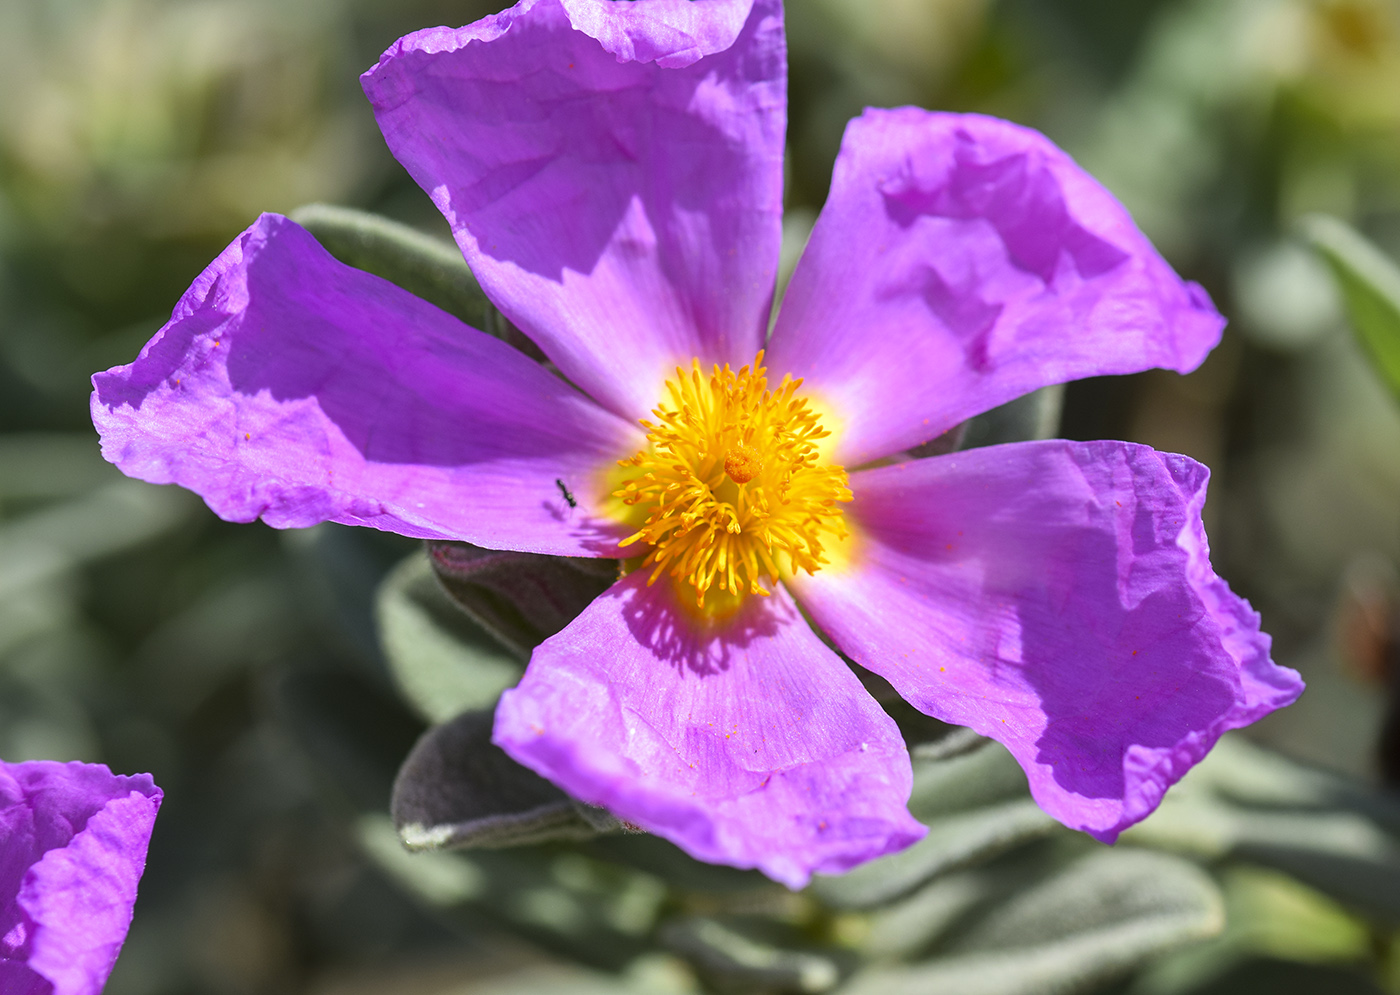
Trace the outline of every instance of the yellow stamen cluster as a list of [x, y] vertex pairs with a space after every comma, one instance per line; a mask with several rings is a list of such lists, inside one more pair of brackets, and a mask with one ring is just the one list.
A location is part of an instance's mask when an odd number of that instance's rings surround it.
[[648, 448], [618, 463], [636, 469], [613, 495], [647, 512], [644, 524], [622, 544], [645, 542], [652, 547], [643, 565], [652, 568], [649, 584], [665, 573], [694, 588], [697, 605], [703, 607], [706, 593], [713, 585], [730, 594], [768, 594], [761, 580], [775, 581], [783, 570], [816, 572], [825, 562], [823, 542], [846, 537], [840, 503], [852, 500], [846, 472], [840, 465], [820, 465], [817, 442], [829, 435], [806, 400], [796, 395], [803, 382], [786, 375], [776, 389], [769, 391], [761, 350], [752, 365], [735, 372], [727, 365], [705, 377], [697, 360], [666, 382], [664, 400], [642, 424], [648, 434]]

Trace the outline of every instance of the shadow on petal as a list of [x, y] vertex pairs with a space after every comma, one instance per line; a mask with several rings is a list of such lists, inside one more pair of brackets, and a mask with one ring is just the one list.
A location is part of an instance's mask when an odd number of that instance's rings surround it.
[[884, 677], [916, 708], [943, 721], [966, 726], [1005, 744], [1025, 770], [1033, 796], [1049, 814], [1106, 842], [1154, 809], [1163, 795], [1222, 735], [1294, 700], [1302, 688], [1295, 672], [1272, 664], [1257, 616], [1210, 569], [1199, 519], [1208, 471], [1192, 460], [1125, 443], [1048, 441], [975, 449], [851, 474], [852, 512], [860, 539], [851, 567], [793, 579], [790, 586], [813, 617], [853, 659]]
[[[722, 592], [712, 590], [706, 595], [712, 607], [709, 611], [689, 608], [690, 589], [677, 590], [675, 597], [652, 597], [643, 586], [617, 585], [604, 596], [621, 600], [621, 615], [632, 635], [660, 661], [667, 663], [682, 674], [687, 671], [701, 678], [716, 676], [729, 670], [734, 657], [757, 640], [771, 638], [785, 625], [804, 624], [790, 599], [744, 598], [739, 604], [714, 607], [716, 602], [730, 599]], [[663, 576], [656, 584], [672, 585], [672, 578]]]

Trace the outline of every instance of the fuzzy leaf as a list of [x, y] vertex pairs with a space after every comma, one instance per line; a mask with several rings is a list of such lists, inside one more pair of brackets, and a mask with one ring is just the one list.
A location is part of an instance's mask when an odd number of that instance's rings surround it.
[[1400, 834], [1400, 797], [1392, 792], [1379, 791], [1369, 785], [1323, 769], [1309, 766], [1254, 744], [1239, 734], [1231, 733], [1222, 738], [1202, 763], [1192, 770], [1183, 783], [1187, 794], [1206, 791], [1251, 808], [1294, 809], [1323, 812], [1349, 811], [1364, 816], [1395, 834]]
[[586, 818], [568, 796], [547, 781], [512, 760], [490, 740], [493, 715], [488, 710], [465, 713], [426, 732], [409, 753], [394, 783], [391, 804], [392, 819], [405, 846], [412, 850], [512, 846], [551, 840], [586, 838], [617, 824], [605, 812], [589, 811]]
[[939, 756], [935, 749], [916, 756], [914, 786], [909, 805], [911, 813], [929, 826], [929, 835], [908, 849], [861, 866], [839, 877], [818, 877], [813, 885], [821, 899], [841, 908], [867, 908], [881, 905], [909, 892], [935, 876], [980, 862], [1051, 832], [1057, 824], [1028, 797], [1024, 774], [1006, 749], [985, 739], [980, 746], [959, 739], [953, 745], [959, 748], [974, 747], [968, 752], [945, 751], [940, 759], [928, 760], [925, 756]]
[[485, 330], [488, 310], [493, 310], [457, 247], [445, 239], [435, 238], [406, 225], [372, 213], [334, 205], [314, 203], [296, 209], [288, 216], [307, 230], [339, 261], [379, 276], [440, 307], [473, 326]]
[[991, 740], [956, 732], [941, 741], [919, 746], [914, 755], [914, 781], [909, 806], [914, 816], [924, 822], [994, 804], [1029, 798], [1025, 774], [1006, 748]]
[[981, 749], [991, 741], [970, 729], [955, 727], [938, 739], [910, 746], [911, 757], [917, 765], [920, 761], [930, 763], [954, 759]]
[[1165, 797], [1162, 807], [1142, 824], [1127, 831], [1123, 839], [1214, 860], [1231, 858], [1275, 868], [1366, 914], [1391, 923], [1400, 923], [1400, 841], [1394, 834], [1400, 802], [1333, 774], [1313, 769], [1259, 749], [1236, 737], [1225, 737], [1206, 760]]
[[979, 869], [942, 876], [905, 898], [873, 913], [866, 927], [861, 950], [874, 960], [906, 959], [942, 936], [973, 909], [996, 893], [997, 881]]
[[409, 556], [388, 575], [378, 590], [375, 607], [380, 643], [394, 678], [407, 701], [430, 723], [445, 722], [466, 710], [492, 708], [502, 691], [517, 682], [523, 670], [513, 655], [454, 603], [435, 578], [427, 557], [420, 552]]
[[482, 897], [487, 893], [487, 876], [472, 859], [453, 853], [411, 853], [404, 848], [388, 819], [380, 813], [361, 815], [356, 826], [359, 843], [369, 857], [405, 889], [430, 905], [443, 908], [452, 908]]
[[562, 629], [617, 580], [616, 560], [560, 557], [539, 554], [489, 550], [463, 542], [429, 541], [427, 545], [432, 567], [451, 597], [486, 629], [525, 660], [536, 645]]
[[925, 838], [906, 850], [863, 865], [840, 877], [819, 878], [815, 885], [818, 895], [825, 901], [840, 908], [867, 908], [880, 905], [899, 897], [938, 875], [984, 861], [1022, 844], [1049, 834], [1057, 824], [1030, 799], [1007, 802], [941, 818], [926, 820], [930, 831]]
[[1242, 808], [1216, 798], [1195, 796], [1174, 801], [1142, 826], [1136, 827], [1126, 839], [1211, 859], [1234, 858], [1276, 868], [1367, 914], [1391, 923], [1400, 923], [1400, 843], [1359, 814], [1344, 812], [1283, 812]]
[[654, 947], [647, 938], [666, 898], [665, 888], [653, 878], [601, 863], [567, 851], [531, 849], [478, 850], [468, 853], [439, 850], [409, 852], [388, 816], [368, 813], [357, 820], [360, 846], [375, 865], [409, 895], [435, 911], [444, 921], [478, 935], [506, 929], [556, 956], [616, 973]]
[[1087, 991], [1127, 971], [1152, 955], [1219, 932], [1224, 924], [1223, 904], [1217, 888], [1202, 870], [1179, 858], [1123, 848], [1097, 852], [1015, 897], [983, 918], [937, 959], [915, 965], [867, 968], [842, 991], [849, 995], [921, 995], [928, 992], [956, 992], [960, 995], [1051, 995]]

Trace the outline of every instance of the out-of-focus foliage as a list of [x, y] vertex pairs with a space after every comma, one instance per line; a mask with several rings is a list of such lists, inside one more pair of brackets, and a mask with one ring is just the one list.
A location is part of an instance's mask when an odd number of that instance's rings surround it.
[[[369, 209], [441, 239], [446, 225], [384, 150], [355, 78], [401, 33], [436, 23], [463, 24], [495, 9], [490, 0], [10, 0], [0, 5], [0, 757], [96, 760], [154, 773], [167, 792], [132, 933], [109, 993], [376, 992], [818, 990], [842, 982], [869, 989], [1172, 992], [1400, 991], [1394, 804], [1368, 786], [1381, 740], [1400, 758], [1396, 701], [1400, 539], [1400, 409], [1347, 327], [1327, 267], [1296, 238], [1298, 219], [1322, 211], [1353, 226], [1392, 258], [1400, 257], [1400, 6], [1392, 0], [789, 0], [791, 103], [786, 273], [821, 203], [844, 122], [866, 105], [913, 104], [1002, 115], [1046, 130], [1115, 191], [1185, 276], [1202, 281], [1232, 321], [1224, 343], [1195, 375], [1149, 374], [1069, 385], [1059, 431], [1070, 438], [1126, 438], [1197, 456], [1216, 471], [1207, 513], [1217, 567], [1263, 614], [1279, 661], [1304, 671], [1310, 692], [1254, 732], [1264, 743], [1351, 779], [1292, 764], [1241, 741], [1225, 746], [1112, 852], [1053, 827], [1024, 797], [1021, 783], [992, 778], [997, 748], [920, 753], [933, 843], [796, 897], [754, 876], [696, 864], [650, 837], [610, 832], [595, 812], [570, 814], [572, 840], [497, 851], [407, 853], [388, 815], [394, 774], [426, 727], [488, 704], [519, 662], [432, 586], [416, 543], [328, 526], [296, 534], [221, 523], [187, 493], [128, 482], [100, 460], [87, 416], [88, 374], [134, 357], [194, 276], [257, 213], [320, 201]], [[1038, 433], [1059, 398], [1042, 396], [943, 443], [982, 444], [1003, 432]], [[959, 795], [959, 770], [985, 794]], [[934, 733], [897, 711], [916, 739]]]
[[1341, 290], [1350, 321], [1362, 343], [1369, 349], [1374, 364], [1391, 389], [1400, 397], [1400, 269], [1373, 245], [1352, 228], [1332, 217], [1320, 215], [1305, 219], [1305, 234], [1331, 267]]

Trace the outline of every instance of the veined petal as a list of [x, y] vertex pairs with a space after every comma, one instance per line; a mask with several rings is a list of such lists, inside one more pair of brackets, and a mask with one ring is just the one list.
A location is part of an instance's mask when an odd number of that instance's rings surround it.
[[99, 995], [111, 971], [128, 931], [149, 839], [162, 795], [149, 776], [119, 777], [102, 765], [39, 761], [0, 765], [0, 990], [24, 995]]
[[768, 352], [770, 370], [806, 377], [808, 388], [827, 399], [844, 428], [834, 459], [851, 467], [924, 442], [965, 419], [1042, 386], [1100, 374], [1125, 374], [1159, 366], [1185, 372], [1195, 368], [1218, 341], [1224, 322], [1200, 287], [1182, 282], [1144, 237], [1115, 198], [1045, 137], [1031, 130], [993, 118], [905, 109], [869, 111], [849, 124], [835, 168], [831, 192], [786, 293]]
[[458, 30], [434, 29], [403, 37], [361, 78], [389, 147], [446, 216], [473, 271], [492, 300], [578, 385], [610, 409], [632, 419], [647, 415], [676, 364], [748, 361], [763, 343], [780, 245], [786, 72], [781, 0], [525, 0], [507, 11]]
[[230, 521], [263, 520], [279, 529], [329, 521], [371, 526], [416, 537], [464, 539], [479, 545], [565, 555], [603, 555], [615, 549], [616, 529], [591, 516], [599, 468], [636, 448], [641, 434], [517, 351], [379, 278], [337, 262], [303, 229], [281, 216], [264, 215], [213, 262], [178, 303], [171, 320], [132, 363], [94, 376], [92, 411], [106, 458], [131, 476], [157, 483], [177, 483], [200, 494], [217, 514]]
[[1076, 443], [1055, 440], [978, 449], [852, 473], [854, 547], [850, 564], [792, 580], [793, 591], [822, 628], [856, 661], [885, 677], [911, 704], [941, 720], [968, 726], [1005, 744], [1025, 769], [1034, 798], [1051, 816], [1107, 842], [1155, 809], [1166, 789], [1203, 757], [1220, 735], [1294, 701], [1304, 687], [1296, 672], [1273, 664], [1257, 614], [1212, 571], [1200, 516], [1209, 470], [1188, 458], [1120, 442]]
[[905, 809], [912, 784], [910, 761], [899, 732], [845, 664], [814, 635], [780, 586], [770, 598], [751, 597], [733, 618], [709, 628], [678, 607], [672, 586], [664, 581], [647, 588], [645, 570], [625, 577], [562, 632], [536, 649], [521, 685], [503, 695], [497, 710], [494, 740], [513, 757], [587, 803], [604, 806], [621, 819], [663, 836], [702, 860], [758, 869], [793, 888], [802, 886], [813, 872], [838, 872], [916, 841], [926, 831]]

